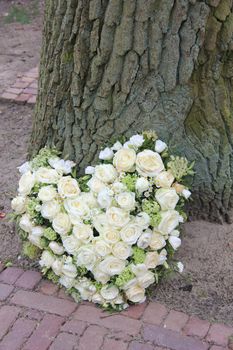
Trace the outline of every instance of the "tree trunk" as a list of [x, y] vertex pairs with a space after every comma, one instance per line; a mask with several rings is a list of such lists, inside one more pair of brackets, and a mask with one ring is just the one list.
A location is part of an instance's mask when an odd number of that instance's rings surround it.
[[233, 37], [233, 23], [232, 0], [210, 0], [204, 1], [183, 0], [47, 0], [46, 4], [39, 86], [39, 94], [36, 107], [30, 151], [31, 156], [45, 145], [54, 145], [66, 155], [77, 161], [80, 171], [88, 164], [95, 164], [96, 154], [102, 144], [114, 135], [129, 134], [147, 129], [154, 129], [162, 139], [166, 141], [175, 153], [187, 156], [189, 160], [196, 160], [196, 173], [193, 184], [194, 193], [192, 207], [192, 216], [219, 221], [230, 220], [233, 204], [233, 119], [232, 115], [233, 95]]

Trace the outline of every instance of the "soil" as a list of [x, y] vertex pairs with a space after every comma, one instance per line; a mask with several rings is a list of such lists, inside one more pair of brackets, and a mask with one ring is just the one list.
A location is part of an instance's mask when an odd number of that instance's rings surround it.
[[[233, 276], [232, 272], [233, 262], [233, 225], [226, 224], [222, 225], [214, 224], [202, 221], [195, 221], [184, 225], [183, 243], [177, 253], [176, 258], [184, 263], [185, 267], [184, 272], [166, 280], [153, 290], [152, 298], [173, 308], [191, 314], [197, 315], [202, 318], [221, 322], [233, 324]], [[31, 129], [33, 108], [26, 105], [18, 105], [0, 102], [0, 212], [10, 213], [10, 201], [16, 193], [17, 184], [19, 176], [16, 168], [26, 160], [27, 150]], [[1, 49], [0, 58], [0, 90], [11, 85], [19, 72], [23, 72], [36, 66], [38, 62], [41, 36], [41, 15], [34, 19], [32, 24], [21, 25], [15, 24], [0, 24], [0, 45]], [[13, 224], [4, 219], [0, 219], [0, 262], [10, 261], [14, 264], [29, 267], [36, 265], [21, 256], [21, 246]], [[10, 1], [0, 0], [0, 14], [8, 13]], [[27, 5], [30, 1], [22, 1]]]

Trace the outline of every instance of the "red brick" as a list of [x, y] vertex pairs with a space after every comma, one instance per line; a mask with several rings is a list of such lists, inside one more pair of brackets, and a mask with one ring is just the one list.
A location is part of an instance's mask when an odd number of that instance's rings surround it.
[[21, 93], [23, 94], [21, 94], [18, 96], [17, 97], [15, 100], [15, 101], [20, 102], [27, 102], [28, 100], [31, 96], [32, 95]]
[[98, 350], [100, 349], [103, 342], [104, 337], [107, 332], [104, 328], [97, 326], [96, 326], [93, 325], [88, 327], [84, 334], [81, 338], [79, 343], [78, 350]]
[[23, 319], [21, 318], [16, 321], [11, 330], [3, 339], [0, 346], [0, 350], [18, 350], [26, 340], [31, 334], [36, 326], [36, 322], [28, 319]]
[[59, 332], [59, 329], [64, 320], [62, 317], [53, 315], [46, 315], [38, 327], [34, 332], [27, 342], [23, 348], [23, 350], [47, 350], [49, 346]]
[[15, 100], [17, 96], [17, 94], [10, 93], [6, 92], [4, 92], [1, 96], [1, 98], [11, 100]]
[[18, 278], [22, 275], [24, 271], [22, 269], [14, 267], [9, 267], [3, 271], [0, 275], [0, 281], [9, 284], [14, 284]]
[[15, 88], [22, 88], [22, 89], [27, 87], [29, 84], [28, 82], [24, 82], [20, 80], [18, 81], [16, 81], [12, 87]]
[[168, 313], [168, 311], [164, 305], [157, 303], [152, 302], [150, 303], [149, 303], [144, 313], [143, 317], [143, 321], [157, 325], [160, 325], [163, 321]]
[[164, 328], [170, 329], [178, 332], [182, 330], [189, 318], [187, 315], [181, 312], [173, 310], [171, 310], [168, 315], [164, 322]]
[[32, 88], [37, 89], [38, 87], [38, 83], [39, 82], [35, 81], [30, 84], [30, 88]]
[[[126, 350], [128, 346], [128, 344], [123, 342], [124, 341], [118, 340], [113, 339], [105, 338], [103, 348], [103, 350]], [[146, 347], [145, 350], [147, 350]], [[148, 350], [150, 350], [149, 348]]]
[[214, 345], [214, 346], [211, 347], [210, 350], [228, 350], [228, 348]]
[[129, 349], [130, 350], [152, 350], [155, 348], [152, 345], [143, 343], [140, 343], [136, 341], [134, 341], [130, 344]]
[[29, 271], [25, 271], [16, 282], [16, 286], [26, 289], [32, 289], [38, 284], [42, 277], [40, 273], [36, 271], [32, 271], [28, 270]]
[[65, 300], [60, 299], [52, 296], [47, 296], [37, 292], [31, 292], [21, 290], [16, 292], [12, 299], [11, 298], [12, 303], [19, 305], [37, 309], [43, 311], [60, 315], [61, 316], [67, 316], [69, 315], [76, 309], [77, 305], [76, 303]]
[[209, 330], [210, 324], [208, 321], [199, 319], [200, 318], [194, 317], [190, 317], [189, 321], [188, 321], [183, 330], [183, 331], [186, 335], [193, 336], [197, 336], [201, 338], [204, 338]]
[[33, 76], [25, 76], [27, 75], [24, 76], [20, 79], [24, 82], [26, 82], [30, 83], [34, 81], [35, 79], [35, 77]]
[[210, 328], [206, 338], [207, 341], [212, 342], [215, 344], [225, 346], [228, 344], [228, 339], [232, 334], [233, 336], [233, 328], [225, 325], [223, 324], [213, 324]]
[[179, 333], [178, 332], [162, 328], [158, 326], [154, 325], [145, 325], [143, 331], [143, 336], [146, 341], [154, 342], [155, 345], [159, 345], [160, 346], [169, 348], [173, 350], [207, 350], [209, 346], [208, 345], [203, 343], [198, 339], [185, 336], [184, 336]]
[[36, 310], [32, 309], [29, 309], [24, 312], [24, 317], [38, 321], [39, 321], [43, 318], [43, 314], [40, 312]]
[[55, 284], [46, 280], [42, 280], [39, 286], [38, 290], [42, 293], [48, 295], [54, 295], [57, 291], [59, 287]]
[[147, 305], [146, 303], [142, 303], [142, 304], [133, 305], [131, 306], [126, 310], [121, 313], [121, 314], [131, 318], [138, 319], [140, 319], [143, 314], [144, 311]]
[[73, 320], [73, 319], [68, 321], [62, 326], [61, 330], [65, 332], [71, 333], [79, 335], [82, 335], [86, 327], [86, 323], [82, 322], [83, 321]]
[[137, 320], [131, 319], [124, 316], [118, 315], [110, 315], [95, 307], [87, 305], [81, 305], [78, 309], [74, 315], [74, 318], [94, 324], [98, 324], [103, 326], [107, 328], [110, 328], [114, 330], [122, 331], [128, 334], [134, 335], [138, 334], [141, 326], [141, 322]]
[[58, 293], [58, 297], [64, 299], [72, 301], [74, 300], [72, 297], [65, 292], [64, 288], [60, 288]]
[[27, 88], [25, 88], [23, 92], [27, 94], [36, 95], [37, 95], [37, 89], [29, 87]]
[[17, 95], [21, 93], [22, 92], [22, 88], [11, 87], [7, 89], [6, 92], [8, 93], [12, 93]]
[[11, 326], [19, 315], [20, 309], [14, 306], [3, 306], [0, 310], [0, 339], [1, 339]]
[[50, 350], [73, 350], [75, 346], [76, 346], [78, 342], [78, 338], [75, 335], [71, 334], [64, 333], [60, 333], [55, 340], [49, 349]]
[[0, 301], [3, 301], [4, 300], [10, 295], [14, 288], [13, 286], [1, 283], [0, 284]]
[[27, 102], [33, 104], [37, 103], [36, 102], [36, 96], [31, 96], [28, 100]]

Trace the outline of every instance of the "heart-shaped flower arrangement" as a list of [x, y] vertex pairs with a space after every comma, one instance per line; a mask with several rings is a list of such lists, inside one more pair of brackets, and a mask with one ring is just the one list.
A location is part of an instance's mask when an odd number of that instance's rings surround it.
[[77, 178], [75, 174], [75, 165], [72, 161], [60, 159], [56, 150], [45, 148], [31, 161], [23, 164], [19, 169], [22, 175], [19, 181], [18, 196], [12, 200], [12, 206], [20, 235], [24, 241], [23, 252], [31, 258], [39, 260], [42, 271], [49, 279], [64, 286], [76, 300], [88, 300], [107, 308], [124, 309], [130, 303], [142, 303], [146, 297], [146, 288], [158, 281], [165, 271], [172, 270], [182, 271], [183, 267], [181, 262], [176, 263], [170, 259], [181, 243], [178, 227], [186, 219], [182, 207], [191, 193], [183, 180], [193, 173], [193, 164], [189, 165], [186, 158], [170, 156], [167, 144], [157, 139], [155, 132], [146, 132], [133, 136], [127, 141], [123, 138], [102, 150], [99, 155], [100, 164], [86, 167], [86, 175]]

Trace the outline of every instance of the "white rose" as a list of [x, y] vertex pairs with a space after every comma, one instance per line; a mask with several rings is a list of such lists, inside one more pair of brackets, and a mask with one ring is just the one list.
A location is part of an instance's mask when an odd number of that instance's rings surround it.
[[147, 230], [146, 231], [142, 233], [137, 242], [137, 246], [140, 248], [145, 249], [149, 246], [151, 239], [152, 235], [152, 231], [149, 229]]
[[26, 210], [26, 203], [27, 199], [24, 197], [22, 196], [18, 196], [14, 198], [11, 203], [11, 208], [18, 214], [23, 214]]
[[56, 189], [52, 186], [45, 186], [41, 187], [41, 188], [38, 193], [38, 197], [41, 201], [45, 202], [53, 200], [57, 195], [57, 193]]
[[77, 266], [84, 266], [89, 270], [91, 270], [94, 266], [97, 260], [93, 245], [86, 245], [80, 247], [77, 253], [77, 261], [76, 259]]
[[52, 265], [55, 260], [55, 257], [49, 252], [50, 251], [44, 250], [41, 256], [39, 263], [41, 267], [44, 267], [51, 268]]
[[115, 257], [120, 259], [125, 260], [131, 255], [132, 251], [131, 246], [124, 242], [120, 242], [122, 241], [115, 243], [112, 248], [112, 253]]
[[177, 266], [179, 273], [182, 273], [184, 269], [184, 266], [182, 262], [178, 262], [177, 265]]
[[134, 209], [135, 207], [135, 193], [131, 192], [123, 192], [115, 196], [115, 198], [119, 206], [124, 209], [128, 211], [130, 211]]
[[159, 225], [158, 226], [158, 230], [166, 234], [168, 234], [174, 230], [179, 224], [180, 217], [178, 212], [174, 210], [169, 210], [167, 211], [161, 212], [161, 220]]
[[36, 178], [36, 181], [43, 183], [54, 184], [56, 184], [58, 181], [60, 177], [60, 176], [55, 169], [45, 168], [46, 167], [42, 167], [38, 169], [35, 174]]
[[70, 176], [65, 176], [60, 179], [58, 183], [58, 192], [62, 198], [70, 198], [68, 199], [76, 198], [80, 193], [81, 192], [77, 181], [73, 178]]
[[41, 213], [42, 217], [43, 217], [49, 220], [53, 220], [58, 213], [59, 213], [61, 209], [60, 204], [55, 200], [51, 200], [53, 201], [44, 202], [41, 207]]
[[144, 263], [148, 269], [154, 269], [159, 263], [159, 254], [155, 251], [153, 252], [147, 252], [146, 255]]
[[71, 173], [72, 169], [76, 164], [73, 161], [67, 160], [66, 161], [62, 159], [58, 158], [52, 158], [48, 160], [49, 165], [59, 172], [62, 172], [63, 174], [67, 174]]
[[159, 255], [159, 261], [158, 265], [163, 265], [164, 263], [167, 259], [167, 251], [164, 249], [163, 248]]
[[90, 208], [88, 206], [82, 199], [82, 197], [76, 197], [78, 198], [66, 199], [65, 198], [64, 205], [64, 206], [67, 212], [75, 216], [82, 217], [86, 218], [89, 217], [90, 212]]
[[136, 158], [136, 152], [132, 149], [125, 148], [121, 148], [120, 150], [116, 152], [114, 156], [113, 163], [116, 168], [118, 172], [127, 172], [132, 170], [135, 164]]
[[[143, 276], [147, 271], [148, 270], [145, 264], [143, 263], [141, 264], [132, 264], [131, 267], [132, 272], [134, 273], [136, 277]], [[132, 284], [129, 285], [132, 286]]]
[[138, 281], [137, 283], [137, 278], [135, 278], [137, 277], [133, 278], [127, 282], [122, 286], [122, 289], [125, 291], [132, 287], [137, 285]]
[[100, 164], [102, 165], [97, 165], [95, 168], [95, 177], [101, 181], [105, 183], [113, 183], [117, 176], [117, 173], [115, 167], [111, 164]]
[[53, 263], [51, 267], [54, 273], [59, 276], [62, 274], [62, 270], [63, 264], [62, 260], [56, 259]]
[[111, 245], [110, 245], [100, 237], [97, 237], [93, 242], [93, 246], [97, 255], [102, 256], [102, 257], [110, 254], [111, 252]]
[[53, 241], [49, 243], [49, 247], [53, 252], [54, 254], [58, 255], [62, 255], [64, 253], [64, 249], [62, 245], [54, 241]]
[[109, 224], [115, 227], [119, 227], [119, 228], [124, 226], [128, 223], [130, 219], [129, 214], [128, 212], [120, 208], [114, 207], [110, 207], [112, 208], [107, 209], [106, 213], [106, 217]]
[[98, 204], [96, 198], [92, 192], [84, 192], [82, 193], [81, 193], [79, 197], [83, 202], [87, 204], [88, 207], [92, 209], [98, 207]]
[[138, 148], [129, 141], [127, 141], [123, 144], [123, 148], [131, 149], [135, 149], [135, 150]]
[[138, 173], [142, 176], [151, 176], [149, 177], [155, 176], [159, 173], [164, 170], [164, 165], [162, 160], [159, 154], [150, 150], [145, 150], [137, 154], [136, 165], [136, 169]]
[[96, 293], [92, 296], [91, 300], [92, 302], [97, 304], [101, 304], [105, 301], [104, 300], [100, 294], [101, 293]]
[[166, 244], [166, 242], [163, 236], [158, 233], [154, 233], [153, 231], [150, 243], [150, 248], [154, 250], [159, 250], [163, 248]]
[[114, 154], [111, 148], [107, 147], [104, 150], [100, 151], [99, 155], [99, 159], [104, 160], [111, 160], [113, 158]]
[[94, 174], [95, 170], [95, 167], [91, 166], [87, 166], [85, 169], [85, 173], [86, 175], [90, 175]]
[[157, 187], [167, 188], [171, 187], [172, 184], [174, 180], [174, 177], [171, 172], [167, 171], [163, 171], [157, 175], [155, 179], [155, 183]]
[[141, 147], [144, 141], [144, 139], [142, 135], [136, 134], [137, 135], [132, 135], [134, 136], [130, 137], [130, 140], [129, 140], [132, 145], [138, 148]]
[[98, 265], [96, 266], [92, 269], [92, 272], [96, 281], [101, 282], [99, 283], [105, 284], [110, 280], [110, 276], [99, 269], [99, 266]]
[[167, 144], [164, 142], [160, 140], [156, 140], [155, 145], [155, 150], [156, 152], [161, 153], [167, 148]]
[[169, 234], [172, 236], [179, 237], [180, 233], [178, 230], [174, 230]]
[[106, 185], [95, 176], [93, 176], [87, 183], [87, 184], [91, 191], [96, 192], [94, 193], [99, 193], [102, 189], [106, 188]]
[[30, 162], [26, 161], [28, 162], [23, 163], [21, 166], [17, 167], [20, 173], [23, 174], [27, 172], [32, 170], [31, 167]]
[[26, 195], [30, 194], [31, 191], [35, 183], [35, 175], [33, 174], [29, 171], [28, 171], [22, 175], [19, 181], [19, 183], [18, 192], [22, 195]]
[[113, 256], [109, 255], [110, 256], [105, 257], [105, 259], [101, 261], [99, 265], [99, 269], [103, 271], [105, 273], [110, 276], [117, 275], [121, 273], [125, 267], [126, 263], [126, 261], [119, 259]]
[[135, 183], [136, 190], [140, 193], [142, 193], [148, 190], [149, 186], [149, 182], [146, 178], [142, 177], [140, 179], [139, 177], [136, 181], [136, 185]]
[[120, 239], [120, 234], [118, 230], [111, 226], [106, 226], [101, 233], [101, 238], [107, 242], [108, 243], [112, 244], [118, 242]]
[[59, 283], [67, 289], [69, 289], [73, 287], [75, 282], [75, 279], [73, 278], [68, 277], [64, 275], [60, 277], [59, 282]]
[[122, 148], [122, 144], [118, 141], [115, 143], [114, 144], [111, 148], [113, 151], [118, 151]]
[[33, 223], [32, 223], [29, 215], [27, 214], [23, 214], [21, 218], [20, 219], [19, 223], [19, 227], [24, 231], [28, 233], [30, 233], [31, 232], [33, 227]]
[[157, 189], [155, 196], [156, 199], [160, 205], [162, 210], [171, 210], [175, 208], [179, 200], [179, 196], [177, 194], [175, 189], [171, 188], [167, 189], [166, 188], [162, 188], [158, 190]]
[[118, 296], [119, 292], [119, 289], [115, 286], [111, 286], [107, 285], [103, 287], [102, 287], [100, 291], [101, 296], [105, 299], [105, 300], [110, 301], [114, 299]]
[[126, 225], [126, 226], [121, 229], [120, 234], [122, 240], [128, 244], [132, 245], [136, 243], [142, 232], [142, 228], [138, 225], [133, 222]]
[[70, 231], [71, 227], [71, 223], [68, 215], [64, 213], [58, 213], [55, 217], [52, 222], [53, 229], [58, 233], [61, 235], [64, 235]]
[[144, 212], [140, 212], [139, 215], [138, 213], [135, 219], [135, 223], [137, 223], [141, 228], [142, 226], [142, 230], [143, 229], [149, 228], [148, 227], [150, 223], [150, 218], [148, 214]]
[[86, 242], [91, 240], [93, 236], [93, 231], [90, 225], [87, 225], [83, 223], [81, 223], [79, 224], [74, 226], [73, 229], [73, 235], [79, 240], [84, 241]]
[[28, 240], [33, 244], [38, 247], [42, 249], [41, 240], [42, 235], [43, 237], [43, 231], [44, 231], [43, 227], [39, 226], [34, 226], [36, 227], [32, 227], [32, 229], [28, 236]]
[[66, 277], [71, 278], [75, 278], [77, 275], [77, 270], [76, 266], [72, 263], [72, 258], [70, 257], [68, 257], [65, 262], [62, 268], [62, 272]]
[[176, 250], [181, 244], [181, 239], [175, 236], [170, 236], [168, 240], [169, 240], [169, 242], [174, 250]]
[[63, 245], [66, 252], [73, 255], [77, 255], [79, 249], [81, 245], [80, 241], [72, 234], [72, 235], [67, 236], [62, 239]]
[[127, 290], [126, 291], [126, 295], [128, 299], [134, 303], [142, 303], [144, 302], [146, 298], [145, 293], [145, 289], [138, 285], [136, 285], [131, 287]]
[[92, 296], [96, 293], [96, 288], [93, 284], [88, 278], [84, 277], [82, 278], [80, 278], [76, 284], [75, 282], [75, 287], [79, 292], [83, 300], [92, 300]]
[[188, 199], [191, 195], [192, 194], [191, 191], [187, 190], [189, 189], [184, 189], [182, 192], [183, 197], [186, 199]]
[[97, 201], [101, 208], [106, 208], [110, 207], [113, 198], [112, 197], [112, 191], [107, 188], [104, 188], [99, 192], [97, 197]]
[[127, 188], [123, 183], [119, 182], [114, 182], [111, 187], [111, 188], [115, 194], [120, 194], [118, 193], [124, 192], [128, 189]]
[[147, 271], [144, 275], [142, 275], [137, 278], [138, 280], [138, 284], [143, 288], [147, 288], [152, 284], [155, 282], [155, 278], [153, 273], [151, 271]]
[[98, 214], [95, 216], [93, 216], [92, 221], [94, 228], [100, 233], [105, 232], [103, 231], [109, 228], [109, 223], [108, 225], [106, 214], [104, 213], [100, 213], [102, 214]]

